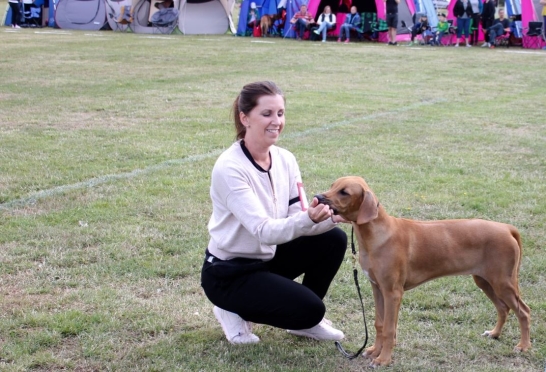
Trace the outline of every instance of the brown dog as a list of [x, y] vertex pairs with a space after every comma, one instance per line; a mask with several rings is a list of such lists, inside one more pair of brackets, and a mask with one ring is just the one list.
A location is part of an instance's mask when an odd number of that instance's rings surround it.
[[439, 277], [451, 275], [472, 275], [476, 284], [493, 303], [497, 311], [497, 322], [494, 329], [483, 334], [492, 338], [498, 338], [510, 310], [514, 311], [519, 321], [521, 339], [514, 350], [523, 352], [531, 347], [530, 334], [530, 310], [520, 297], [518, 276], [522, 253], [520, 236], [516, 228], [507, 224], [476, 219], [446, 220], [422, 222], [389, 216], [365, 181], [359, 177], [343, 177], [335, 181], [329, 191], [317, 196], [320, 203], [330, 206], [333, 211], [352, 223], [359, 243], [359, 263], [372, 284], [376, 314], [375, 320], [376, 336], [375, 344], [366, 350], [364, 356], [370, 358], [374, 367], [390, 364], [395, 340], [399, 309], [404, 291], [412, 289], [425, 282]]
[[269, 31], [272, 26], [274, 22], [279, 17], [276, 15], [263, 15], [260, 20], [260, 25], [261, 29], [262, 37], [266, 37], [269, 33]]

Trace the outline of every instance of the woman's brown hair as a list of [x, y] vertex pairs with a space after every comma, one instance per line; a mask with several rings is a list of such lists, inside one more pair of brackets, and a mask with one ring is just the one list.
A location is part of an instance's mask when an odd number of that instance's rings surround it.
[[246, 128], [241, 121], [240, 116], [240, 112], [243, 112], [247, 116], [253, 108], [257, 106], [259, 98], [266, 95], [274, 96], [275, 95], [281, 95], [284, 100], [284, 95], [280, 88], [273, 82], [269, 81], [261, 81], [259, 82], [249, 83], [243, 87], [240, 93], [235, 100], [233, 104], [233, 114], [237, 140], [243, 139], [246, 132]]

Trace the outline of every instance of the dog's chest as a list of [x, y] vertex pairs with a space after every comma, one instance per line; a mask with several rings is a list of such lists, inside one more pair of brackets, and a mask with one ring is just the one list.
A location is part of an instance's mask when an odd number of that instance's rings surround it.
[[359, 262], [361, 267], [364, 274], [371, 283], [376, 284], [375, 280], [373, 278], [373, 273], [370, 272], [369, 262], [367, 253], [360, 251], [359, 254]]

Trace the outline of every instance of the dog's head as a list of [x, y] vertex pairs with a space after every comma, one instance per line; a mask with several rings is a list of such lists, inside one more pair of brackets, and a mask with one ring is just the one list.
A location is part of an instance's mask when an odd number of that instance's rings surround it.
[[362, 177], [351, 176], [338, 178], [332, 185], [330, 189], [324, 193], [317, 195], [316, 196], [320, 203], [330, 206], [334, 213], [339, 215], [348, 221], [355, 222], [358, 224], [364, 224], [378, 217], [378, 204], [377, 199], [365, 181]]

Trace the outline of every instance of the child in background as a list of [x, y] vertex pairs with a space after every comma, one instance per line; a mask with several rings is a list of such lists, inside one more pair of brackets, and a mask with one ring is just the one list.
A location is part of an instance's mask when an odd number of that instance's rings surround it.
[[442, 13], [438, 15], [438, 17], [439, 21], [438, 21], [436, 34], [434, 40], [434, 44], [440, 46], [442, 41], [443, 36], [449, 32], [449, 28], [450, 26], [446, 19], [446, 14]]

